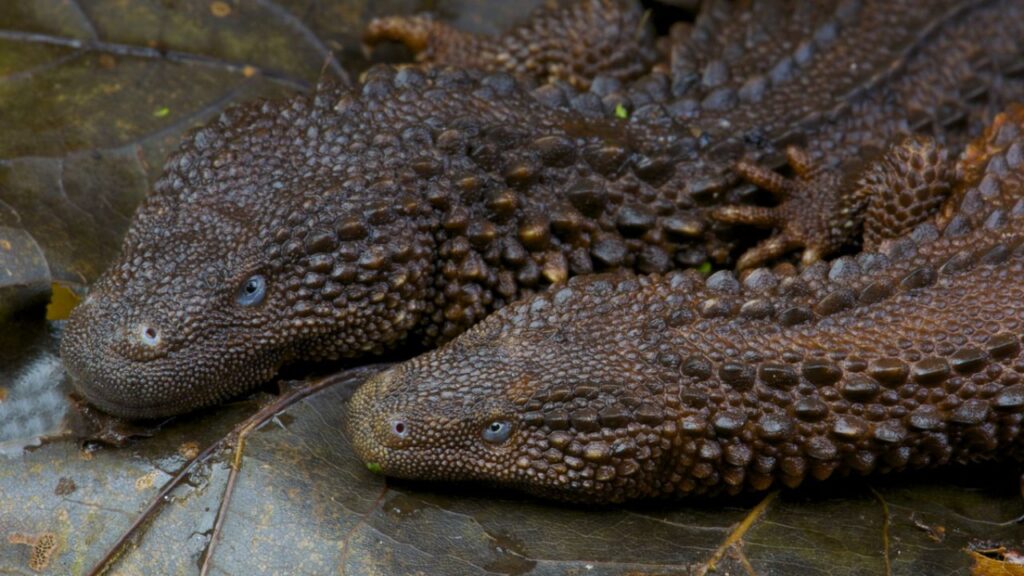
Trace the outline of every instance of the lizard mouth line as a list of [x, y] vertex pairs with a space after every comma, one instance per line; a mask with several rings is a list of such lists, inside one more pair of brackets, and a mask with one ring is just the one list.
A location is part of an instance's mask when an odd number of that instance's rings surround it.
[[161, 418], [175, 414], [179, 402], [172, 399], [157, 403], [129, 403], [117, 398], [108, 396], [101, 387], [89, 386], [83, 380], [76, 378], [70, 374], [73, 388], [84, 397], [90, 403], [95, 405], [103, 411], [116, 416], [126, 418], [139, 418], [146, 419]]

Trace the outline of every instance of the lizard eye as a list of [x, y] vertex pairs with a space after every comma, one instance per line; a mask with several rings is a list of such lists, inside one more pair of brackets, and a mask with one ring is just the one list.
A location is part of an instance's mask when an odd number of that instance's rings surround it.
[[160, 333], [154, 328], [147, 324], [141, 324], [138, 329], [138, 336], [143, 344], [149, 347], [157, 347], [160, 343]]
[[510, 422], [503, 420], [495, 420], [486, 425], [482, 433], [483, 438], [487, 443], [498, 444], [505, 442], [509, 437], [511, 433], [512, 427]]
[[247, 307], [254, 306], [263, 301], [266, 290], [266, 281], [265, 277], [259, 274], [251, 276], [240, 286], [236, 296], [236, 301], [240, 306]]
[[408, 427], [403, 419], [395, 419], [390, 422], [390, 426], [391, 432], [395, 437], [399, 439], [403, 439], [407, 436], [408, 432]]

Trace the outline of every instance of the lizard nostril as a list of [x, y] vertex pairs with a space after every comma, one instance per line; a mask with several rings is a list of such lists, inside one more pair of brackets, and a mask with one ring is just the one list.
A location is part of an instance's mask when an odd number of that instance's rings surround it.
[[146, 346], [153, 347], [158, 346], [161, 340], [159, 332], [151, 326], [143, 324], [138, 327], [138, 335], [141, 342]]
[[395, 417], [390, 420], [388, 428], [391, 441], [396, 441], [400, 443], [408, 437], [409, 432], [409, 428], [407, 423], [403, 417]]

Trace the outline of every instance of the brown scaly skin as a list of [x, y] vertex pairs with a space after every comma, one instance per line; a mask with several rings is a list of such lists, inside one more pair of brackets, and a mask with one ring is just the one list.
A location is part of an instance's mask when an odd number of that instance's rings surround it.
[[737, 261], [736, 268], [745, 270], [767, 263], [796, 248], [803, 248], [801, 260], [804, 265], [809, 265], [834, 252], [859, 236], [865, 249], [875, 249], [883, 239], [899, 237], [935, 214], [950, 192], [948, 151], [928, 137], [912, 136], [893, 146], [852, 183], [846, 183], [840, 170], [820, 167], [811, 162], [804, 151], [791, 147], [786, 150], [788, 163], [798, 177], [788, 179], [762, 166], [741, 161], [736, 168], [742, 178], [779, 196], [783, 201], [778, 207], [726, 206], [714, 210], [711, 215], [719, 221], [780, 228], [780, 232], [745, 252]]
[[[233, 109], [187, 139], [134, 219], [119, 260], [98, 280], [89, 298], [71, 315], [61, 350], [67, 366], [84, 397], [116, 415], [156, 417], [186, 411], [245, 392], [271, 377], [283, 363], [308, 359], [359, 358], [397, 348], [432, 347], [453, 337], [505, 304], [574, 275], [619, 269], [658, 274], [708, 261], [730, 262], [735, 244], [707, 219], [707, 206], [732, 197], [737, 160], [770, 159], [781, 142], [805, 136], [809, 161], [846, 172], [845, 164], [889, 145], [913, 128], [957, 144], [1005, 98], [1024, 97], [1024, 83], [1013, 75], [1024, 51], [1024, 0], [995, 0], [965, 7], [949, 2], [826, 3], [814, 11], [781, 11], [771, 20], [737, 6], [722, 17], [717, 3], [688, 31], [674, 31], [671, 57], [634, 82], [623, 84], [605, 67], [584, 94], [559, 81], [534, 88], [530, 79], [443, 68], [431, 71], [374, 69], [350, 92], [336, 90]], [[567, 28], [555, 19], [542, 33], [554, 37]], [[627, 120], [615, 118], [620, 105], [630, 112]], [[247, 302], [246, 287], [263, 298]], [[565, 61], [591, 58], [586, 51]]]
[[[62, 356], [80, 391], [103, 410], [130, 417], [163, 416], [218, 402], [270, 379], [282, 364], [293, 360], [358, 357], [382, 352], [397, 345], [428, 346], [450, 339], [501, 305], [576, 274], [623, 267], [651, 273], [690, 263], [684, 249], [701, 230], [691, 204], [677, 187], [664, 185], [672, 176], [671, 164], [650, 159], [693, 157], [685, 139], [674, 134], [616, 120], [586, 119], [575, 111], [542, 108], [509, 75], [383, 68], [371, 69], [357, 94], [333, 89], [287, 103], [263, 102], [232, 110], [196, 134], [168, 161], [165, 173], [135, 216], [119, 260], [97, 281], [89, 297], [73, 312], [62, 341]], [[254, 277], [265, 283], [263, 300], [245, 306], [245, 288]]]
[[[996, 111], [1024, 97], [1024, 44], [1024, 5], [1018, 0], [996, 2], [899, 0], [895, 1], [708, 3], [693, 24], [677, 23], [667, 41], [667, 58], [654, 66], [650, 75], [624, 87], [618, 80], [635, 76], [628, 53], [644, 59], [650, 53], [622, 32], [642, 22], [635, 5], [621, 0], [587, 0], [566, 8], [540, 9], [531, 22], [498, 38], [467, 35], [420, 16], [382, 19], [371, 24], [365, 37], [371, 44], [384, 39], [404, 41], [422, 62], [501, 69], [544, 80], [566, 79], [580, 87], [588, 84], [575, 78], [597, 76], [590, 91], [602, 97], [607, 112], [622, 102], [653, 123], [671, 118], [697, 137], [702, 149], [699, 164], [682, 168], [690, 173], [684, 184], [697, 204], [735, 203], [736, 176], [759, 183], [749, 171], [733, 170], [735, 160], [746, 157], [741, 166], [778, 157], [780, 143], [803, 141], [809, 148], [801, 153], [807, 179], [791, 189], [777, 210], [739, 206], [712, 208], [705, 214], [708, 220], [779, 228], [781, 232], [743, 255], [737, 266], [746, 269], [776, 259], [793, 249], [803, 249], [802, 262], [812, 263], [866, 237], [870, 247], [879, 228], [893, 235], [922, 222], [936, 205], [920, 199], [908, 207], [903, 198], [863, 196], [862, 165], [911, 132], [935, 137], [956, 151], [988, 123]], [[732, 244], [719, 238], [713, 226], [704, 249], [713, 262], [727, 263]], [[580, 30], [589, 28], [594, 47], [581, 54]], [[911, 137], [904, 152], [927, 157], [927, 150], [917, 150]], [[928, 198], [942, 198], [942, 191], [918, 190]], [[871, 225], [879, 216], [886, 226]]]
[[664, 276], [594, 275], [508, 306], [448, 345], [371, 379], [351, 400], [347, 424], [356, 452], [374, 469], [393, 476], [441, 480], [483, 480], [565, 500], [615, 502], [634, 498], [763, 490], [779, 482], [792, 488], [810, 478], [822, 480], [836, 474], [886, 472], [995, 458], [1024, 457], [1024, 348], [1024, 106], [998, 118], [990, 132], [964, 155], [955, 171], [952, 204], [935, 223], [923, 223], [905, 237], [883, 243], [881, 251], [809, 266], [799, 277], [778, 278], [762, 267], [740, 281], [724, 270], [705, 280], [692, 272]]
[[416, 62], [457, 67], [503, 71], [522, 77], [531, 77], [547, 82], [561, 80], [585, 90], [597, 75], [625, 82], [644, 75], [656, 59], [652, 33], [639, 3], [625, 0], [583, 0], [564, 6], [545, 7], [536, 11], [526, 23], [496, 38], [464, 33], [428, 15], [382, 18], [371, 21], [364, 34], [364, 41], [371, 47], [386, 40], [401, 41], [416, 53]]

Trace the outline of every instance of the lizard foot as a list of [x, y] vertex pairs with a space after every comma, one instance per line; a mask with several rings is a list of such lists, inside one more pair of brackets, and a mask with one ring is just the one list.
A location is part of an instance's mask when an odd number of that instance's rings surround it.
[[370, 21], [362, 39], [368, 48], [385, 41], [401, 42], [414, 52], [417, 62], [466, 68], [475, 68], [493, 72], [502, 71], [523, 77], [531, 77], [543, 82], [563, 79], [579, 89], [587, 89], [594, 78], [600, 75], [627, 81], [648, 72], [656, 57], [653, 34], [638, 3], [621, 0], [590, 0], [563, 7], [543, 7], [535, 11], [525, 23], [495, 37], [460, 31], [428, 15], [380, 18]]
[[841, 186], [841, 173], [834, 169], [817, 167], [804, 150], [796, 147], [786, 148], [786, 161], [796, 176], [788, 178], [769, 168], [744, 160], [736, 164], [736, 171], [741, 178], [773, 194], [780, 203], [775, 207], [745, 206], [724, 206], [713, 211], [711, 216], [721, 222], [774, 228], [779, 232], [744, 253], [737, 262], [737, 269], [753, 268], [776, 259], [793, 250], [803, 248], [801, 262], [806, 265], [812, 263], [838, 248], [844, 235], [842, 230], [837, 230], [830, 215], [837, 212], [837, 191]]
[[866, 249], [874, 249], [882, 240], [900, 236], [934, 215], [949, 195], [951, 178], [947, 151], [930, 139], [919, 137], [906, 137], [859, 173], [849, 174], [838, 168], [818, 166], [801, 148], [789, 147], [786, 151], [787, 163], [795, 174], [795, 178], [788, 178], [768, 168], [742, 160], [735, 167], [741, 178], [772, 193], [780, 202], [777, 207], [727, 206], [716, 209], [710, 216], [722, 222], [776, 228], [777, 233], [744, 253], [737, 262], [737, 269], [753, 268], [774, 260], [791, 251], [802, 248], [801, 263], [806, 266], [860, 240]]

